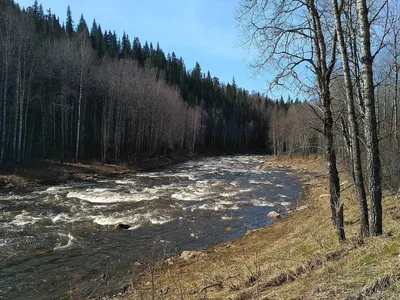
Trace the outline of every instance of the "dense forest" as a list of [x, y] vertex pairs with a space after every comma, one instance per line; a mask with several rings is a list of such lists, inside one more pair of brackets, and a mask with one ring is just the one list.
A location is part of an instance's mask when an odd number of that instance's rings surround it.
[[159, 45], [146, 42], [142, 45], [137, 37], [132, 39], [125, 33], [119, 38], [115, 31], [103, 30], [94, 20], [90, 29], [82, 15], [78, 24], [74, 24], [69, 6], [64, 23], [49, 10], [44, 12], [42, 7], [36, 0], [30, 8], [22, 9], [11, 0], [0, 0], [0, 89], [1, 93], [0, 136], [0, 162], [18, 162], [34, 158], [49, 158], [63, 161], [96, 160], [117, 162], [136, 161], [177, 150], [190, 151], [249, 152], [269, 150], [271, 144], [268, 138], [268, 122], [274, 109], [287, 109], [284, 100], [272, 101], [258, 94], [252, 94], [236, 85], [235, 81], [225, 84], [208, 72], [204, 74], [198, 62], [191, 70], [186, 68], [184, 61], [173, 53], [165, 55]]

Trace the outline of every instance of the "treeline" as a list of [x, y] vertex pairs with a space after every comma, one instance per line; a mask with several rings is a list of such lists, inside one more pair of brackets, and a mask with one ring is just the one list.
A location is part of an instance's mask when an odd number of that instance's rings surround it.
[[203, 73], [198, 62], [192, 70], [187, 70], [182, 58], [178, 58], [174, 53], [165, 55], [160, 46], [146, 43], [141, 44], [138, 38], [131, 40], [125, 32], [120, 40], [114, 31], [104, 30], [94, 20], [90, 31], [83, 15], [75, 27], [69, 6], [65, 25], [49, 10], [45, 12], [36, 0], [31, 7], [23, 10], [11, 0], [0, 0], [0, 6], [0, 106], [0, 163], [21, 161], [37, 157], [67, 160], [136, 161], [177, 150], [192, 151], [208, 149], [223, 151], [251, 151], [268, 150], [268, 106], [273, 102], [257, 94], [251, 94], [234, 83], [223, 84], [209, 73]]

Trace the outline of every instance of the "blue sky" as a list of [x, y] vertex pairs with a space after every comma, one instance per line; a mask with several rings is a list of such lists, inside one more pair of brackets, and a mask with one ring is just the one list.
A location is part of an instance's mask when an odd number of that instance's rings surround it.
[[[253, 59], [249, 51], [237, 46], [239, 33], [236, 27], [236, 21], [234, 17], [234, 12], [239, 0], [159, 0], [155, 1], [129, 0], [108, 1], [100, 0], [39, 0], [45, 11], [49, 8], [63, 21], [65, 20], [67, 6], [70, 5], [75, 24], [77, 24], [82, 12], [90, 29], [94, 17], [103, 30], [115, 30], [118, 36], [122, 36], [124, 30], [132, 40], [136, 35], [144, 45], [145, 40], [154, 43], [154, 47], [158, 41], [165, 53], [174, 51], [178, 57], [182, 56], [187, 68], [193, 68], [197, 60], [200, 64], [203, 72], [210, 71], [212, 76], [218, 77], [221, 82], [231, 82], [234, 76], [237, 85], [249, 90], [263, 93], [267, 91], [266, 74], [256, 77], [248, 65]], [[33, 0], [16, 0], [22, 8], [33, 4]], [[269, 92], [268, 96], [275, 97], [280, 96]]]

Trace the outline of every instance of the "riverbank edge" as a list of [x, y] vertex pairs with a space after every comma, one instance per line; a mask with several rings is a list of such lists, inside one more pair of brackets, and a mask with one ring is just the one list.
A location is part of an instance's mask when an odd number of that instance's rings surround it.
[[118, 177], [126, 174], [147, 171], [193, 160], [208, 156], [206, 155], [184, 152], [174, 153], [149, 159], [136, 163], [130, 163], [112, 164], [96, 162], [66, 162], [62, 163], [58, 161], [50, 160], [35, 160], [14, 165], [10, 164], [0, 167], [0, 195], [9, 194], [22, 194], [31, 192], [40, 186], [60, 185], [69, 182], [88, 182], [100, 179]]
[[[62, 162], [54, 160], [44, 159], [33, 160], [16, 164], [11, 163], [0, 165], [0, 195], [10, 194], [22, 194], [31, 192], [39, 186], [49, 186], [60, 185], [69, 182], [80, 182], [91, 181], [99, 179], [120, 177], [126, 174], [148, 171], [155, 169], [164, 168], [172, 165], [209, 157], [232, 155], [243, 155], [240, 151], [226, 153], [219, 151], [212, 150], [204, 151], [197, 152], [178, 151], [137, 162], [121, 163], [104, 163], [96, 161], [76, 162]], [[252, 153], [246, 153], [245, 155], [253, 155]], [[256, 152], [254, 155], [262, 155]]]
[[325, 163], [321, 157], [302, 158], [284, 157], [266, 157], [262, 167], [269, 170], [284, 170], [296, 174], [304, 185], [300, 205], [285, 217], [275, 221], [267, 227], [251, 231], [235, 240], [198, 251], [187, 251], [154, 263], [138, 278], [132, 279], [132, 283], [124, 295], [109, 296], [114, 299], [300, 299], [374, 299], [379, 296], [383, 299], [393, 299], [400, 294], [400, 252], [399, 225], [398, 195], [385, 194], [383, 205], [385, 235], [381, 237], [362, 238], [358, 236], [358, 211], [350, 176], [345, 172], [341, 172], [342, 198], [345, 202], [345, 228], [348, 239], [342, 245], [338, 242], [330, 220], [330, 212]]

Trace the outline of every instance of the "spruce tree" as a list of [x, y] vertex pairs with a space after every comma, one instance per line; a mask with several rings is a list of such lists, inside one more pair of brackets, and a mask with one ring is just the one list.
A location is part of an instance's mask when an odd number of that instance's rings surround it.
[[65, 27], [66, 33], [68, 38], [71, 38], [74, 32], [73, 25], [72, 15], [71, 13], [70, 6], [67, 7], [67, 12], [66, 29]]
[[88, 27], [83, 15], [82, 13], [81, 15], [78, 26], [77, 27], [77, 33], [82, 33], [86, 35], [88, 38], [89, 34]]
[[92, 25], [92, 27], [90, 33], [90, 38], [93, 50], [94, 49], [96, 49], [96, 42], [97, 28], [97, 24], [95, 19], [94, 18]]
[[121, 46], [121, 58], [130, 58], [131, 56], [131, 43], [129, 39], [129, 36], [124, 32], [123, 34]]

